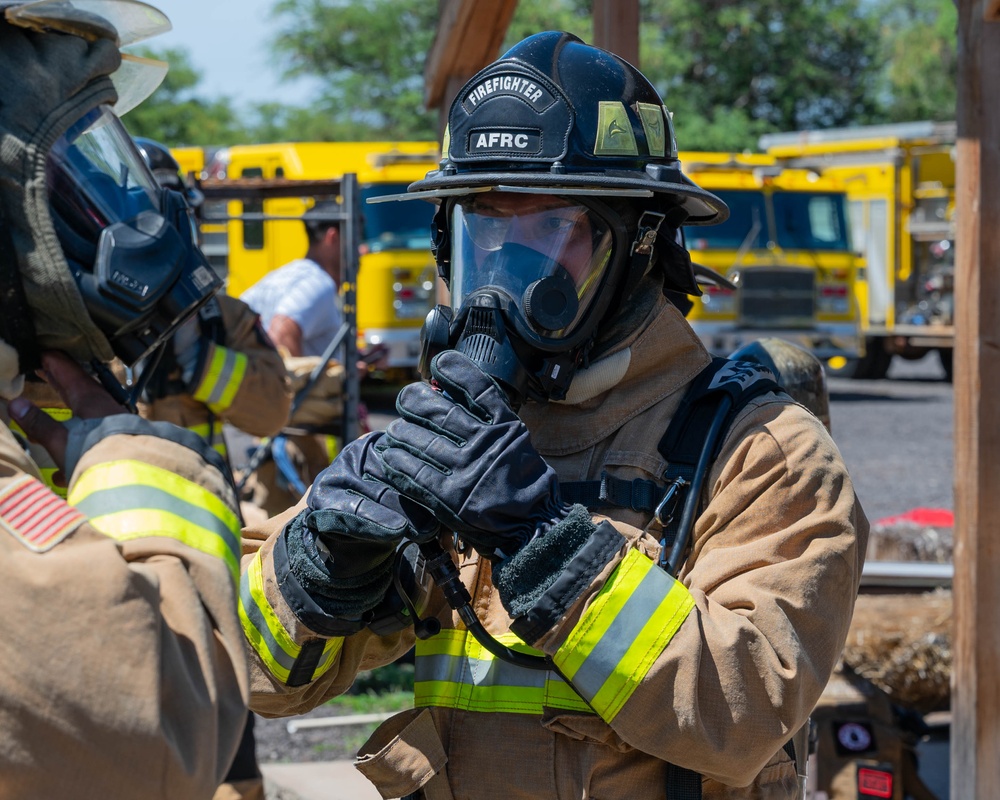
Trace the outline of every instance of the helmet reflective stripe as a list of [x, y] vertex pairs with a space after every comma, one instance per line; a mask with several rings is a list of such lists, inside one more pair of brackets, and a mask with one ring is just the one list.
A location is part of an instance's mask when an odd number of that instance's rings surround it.
[[[290, 674], [303, 649], [295, 640], [292, 632], [288, 631], [282, 623], [277, 612], [268, 601], [264, 587], [263, 569], [259, 550], [240, 580], [239, 616], [246, 639], [268, 671], [282, 683], [287, 683]], [[343, 646], [343, 638], [333, 636], [325, 644], [317, 665], [311, 677], [315, 681], [329, 670]]]
[[615, 570], [554, 656], [555, 664], [605, 721], [610, 722], [626, 703], [693, 608], [694, 600], [687, 588], [638, 551], [632, 549]]
[[197, 550], [225, 561], [235, 582], [239, 577], [240, 521], [226, 503], [202, 487], [174, 473], [144, 462], [125, 460], [98, 464], [86, 470], [76, 481], [67, 500], [86, 515], [97, 530], [119, 541], [127, 541], [152, 536], [169, 537]]
[[[467, 630], [446, 629], [428, 640], [416, 640], [414, 690], [415, 707], [440, 707], [479, 712], [498, 712], [541, 715], [544, 708], [555, 708], [593, 714], [593, 710], [556, 672], [529, 669], [501, 660], [483, 648]], [[496, 637], [498, 641], [521, 652], [538, 654], [511, 632]]]
[[655, 157], [663, 157], [666, 153], [666, 141], [665, 130], [670, 130], [671, 156], [676, 158], [676, 145], [674, 139], [671, 122], [665, 108], [660, 105], [645, 103], [637, 103], [637, 110], [643, 128], [645, 132], [650, 154]]
[[600, 156], [608, 156], [625, 155], [638, 156], [639, 152], [626, 109], [620, 101], [600, 101], [599, 106], [596, 141], [594, 147], [594, 154]]

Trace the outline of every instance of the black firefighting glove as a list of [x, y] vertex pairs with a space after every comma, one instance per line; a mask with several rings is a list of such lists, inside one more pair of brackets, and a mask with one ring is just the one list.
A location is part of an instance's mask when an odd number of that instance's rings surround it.
[[501, 388], [470, 359], [457, 351], [444, 351], [431, 362], [432, 385], [417, 383], [405, 387], [398, 396], [397, 409], [401, 417], [389, 424], [384, 440], [376, 447], [384, 463], [386, 481], [399, 492], [431, 510], [437, 519], [480, 553], [494, 560], [506, 559], [520, 550], [526, 543], [566, 517], [571, 507], [562, 501], [555, 472], [532, 446], [527, 428], [513, 412]]
[[436, 528], [436, 523], [428, 512], [402, 498], [384, 482], [379, 459], [374, 454], [373, 447], [383, 434], [375, 433], [348, 444], [329, 467], [320, 474], [309, 492], [306, 508], [286, 526], [285, 534], [291, 571], [319, 607], [331, 617], [362, 622], [362, 617], [380, 602], [392, 582], [392, 564], [397, 545], [406, 537], [416, 538]]

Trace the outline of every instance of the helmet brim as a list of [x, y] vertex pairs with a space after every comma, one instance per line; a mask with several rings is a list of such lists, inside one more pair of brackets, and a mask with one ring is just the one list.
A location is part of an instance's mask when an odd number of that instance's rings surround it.
[[[568, 195], [589, 193], [610, 195], [637, 196], [666, 195], [689, 213], [684, 225], [712, 225], [726, 221], [730, 210], [720, 198], [692, 183], [671, 181], [660, 181], [645, 177], [637, 177], [635, 172], [563, 173], [501, 171], [466, 172], [451, 175], [436, 171], [408, 186], [408, 193], [431, 200], [438, 191], [443, 196], [454, 196], [464, 189], [474, 190], [488, 188], [499, 191], [506, 189], [533, 189], [552, 194]], [[400, 195], [397, 199], [410, 199]]]

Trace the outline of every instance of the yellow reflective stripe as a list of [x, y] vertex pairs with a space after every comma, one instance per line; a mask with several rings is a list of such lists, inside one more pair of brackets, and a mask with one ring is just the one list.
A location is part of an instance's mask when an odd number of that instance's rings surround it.
[[152, 536], [166, 536], [207, 554], [225, 560], [235, 581], [239, 574], [240, 530], [239, 518], [229, 506], [206, 489], [174, 473], [144, 462], [121, 460], [98, 464], [88, 469], [78, 478], [67, 501], [87, 515], [96, 529], [120, 542]]
[[[267, 599], [264, 589], [262, 557], [259, 550], [241, 579], [240, 588], [239, 614], [245, 637], [268, 670], [283, 683], [287, 682], [291, 670], [302, 649], [285, 628]], [[330, 669], [343, 645], [343, 638], [336, 637], [328, 640], [324, 646], [323, 654], [312, 676], [312, 680], [316, 680]]]
[[[64, 422], [72, 418], [72, 410], [64, 407], [42, 407], [40, 409], [57, 421]], [[9, 428], [16, 433], [25, 438], [27, 437], [20, 425], [12, 419], [8, 424]]]
[[186, 426], [186, 428], [197, 435], [223, 457], [227, 457], [228, 452], [223, 430], [222, 426], [208, 423], [202, 423]]
[[[58, 496], [64, 499], [67, 497], [67, 487], [55, 485], [53, 478], [58, 469], [54, 464], [50, 454], [39, 444], [31, 443], [31, 455], [37, 467], [45, 485]], [[72, 410], [64, 407], [44, 407], [40, 409], [57, 421], [64, 422], [72, 418]], [[26, 440], [29, 438], [17, 422], [10, 420], [8, 423], [9, 429]]]
[[323, 655], [312, 675], [313, 682], [326, 673], [332, 666], [336, 657], [340, 652], [344, 643], [344, 639], [340, 637], [330, 638], [324, 648]]
[[555, 662], [581, 695], [587, 699], [604, 720], [610, 722], [622, 708], [693, 608], [694, 600], [686, 588], [645, 556], [634, 550], [629, 552], [610, 577], [554, 657]]
[[207, 442], [212, 432], [211, 427], [209, 423], [199, 423], [201, 424], [190, 425], [186, 428], [194, 433]]
[[[554, 672], [528, 669], [501, 660], [483, 648], [468, 631], [448, 629], [427, 640], [416, 640], [414, 698], [416, 707], [441, 707], [480, 712], [498, 712], [540, 715], [546, 707], [585, 712], [593, 711], [576, 692]], [[522, 652], [535, 654], [539, 652], [525, 645], [514, 634], [508, 633], [498, 637], [502, 644]]]
[[246, 355], [224, 347], [213, 345], [210, 363], [201, 381], [193, 394], [194, 399], [204, 403], [216, 413], [224, 412], [232, 403], [236, 393], [244, 379], [249, 359]]
[[284, 627], [267, 599], [264, 590], [261, 554], [259, 550], [241, 579], [239, 613], [245, 636], [268, 670], [283, 683], [287, 681], [291, 669], [301, 649]]
[[336, 436], [328, 435], [324, 436], [327, 455], [331, 464], [338, 454], [340, 449], [339, 444], [339, 440]]

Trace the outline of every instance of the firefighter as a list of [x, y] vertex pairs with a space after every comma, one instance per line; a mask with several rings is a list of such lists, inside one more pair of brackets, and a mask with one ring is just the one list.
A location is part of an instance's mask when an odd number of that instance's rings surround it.
[[[251, 707], [265, 715], [298, 714], [349, 688], [358, 671], [391, 661], [415, 644], [415, 708], [386, 721], [360, 750], [357, 765], [385, 797], [462, 798], [563, 798], [794, 797], [801, 787], [800, 750], [788, 742], [802, 729], [841, 653], [860, 578], [868, 526], [839, 453], [821, 422], [750, 364], [713, 360], [664, 290], [700, 294], [677, 228], [725, 220], [726, 205], [685, 178], [677, 160], [671, 117], [654, 88], [632, 65], [567, 33], [544, 32], [522, 41], [464, 85], [451, 107], [441, 167], [409, 187], [409, 198], [438, 200], [434, 253], [452, 301], [429, 316], [424, 330], [427, 382], [408, 385], [397, 397], [398, 421], [349, 445], [315, 483], [303, 503], [244, 536], [263, 540], [257, 554], [244, 556], [241, 596], [251, 657]], [[734, 419], [692, 420], [679, 435], [712, 443], [704, 466], [669, 483], [672, 421], [700, 408], [717, 383], [741, 401]], [[397, 546], [417, 540], [439, 588], [406, 610], [415, 627], [392, 633], [385, 625], [387, 603], [404, 587]], [[670, 540], [678, 497], [685, 498], [676, 540]]]
[[[135, 7], [113, 1], [101, 4], [99, 16], [74, 5], [0, 1], [0, 275], [4, 307], [0, 320], [0, 413], [18, 432], [0, 424], [0, 546], [4, 591], [0, 794], [6, 797], [141, 798], [210, 798], [231, 764], [246, 721], [247, 673], [236, 606], [240, 520], [231, 475], [216, 452], [185, 430], [125, 413], [130, 390], [116, 381], [109, 364], [116, 358], [133, 367], [155, 350], [222, 285], [211, 275], [185, 224], [185, 211], [159, 191], [112, 108], [126, 79], [118, 47]], [[25, 383], [40, 377], [75, 418], [66, 424], [48, 415], [22, 395]], [[50, 490], [27, 448], [27, 438], [43, 446], [54, 461], [50, 479], [68, 484], [65, 499]], [[155, 30], [167, 20], [150, 6], [142, 19]]]

